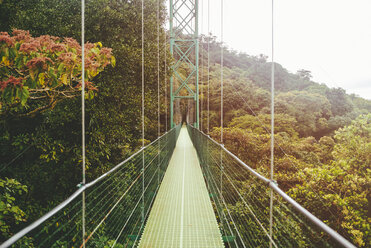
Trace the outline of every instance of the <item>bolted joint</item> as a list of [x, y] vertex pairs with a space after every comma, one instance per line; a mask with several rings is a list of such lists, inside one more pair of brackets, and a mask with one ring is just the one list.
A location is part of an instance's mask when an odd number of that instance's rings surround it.
[[85, 186], [85, 184], [81, 182], [75, 186], [78, 188], [83, 188], [81, 187]]
[[275, 180], [269, 180], [268, 184], [270, 185], [271, 183], [277, 186], [278, 186], [278, 182]]

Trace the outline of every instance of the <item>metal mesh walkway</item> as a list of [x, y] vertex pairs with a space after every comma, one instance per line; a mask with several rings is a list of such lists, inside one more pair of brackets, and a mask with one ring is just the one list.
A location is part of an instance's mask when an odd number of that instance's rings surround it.
[[211, 247], [215, 248], [220, 247], [224, 247], [219, 229], [199, 163], [196, 151], [188, 134], [186, 127], [183, 125], [174, 152], [150, 214], [138, 247]]

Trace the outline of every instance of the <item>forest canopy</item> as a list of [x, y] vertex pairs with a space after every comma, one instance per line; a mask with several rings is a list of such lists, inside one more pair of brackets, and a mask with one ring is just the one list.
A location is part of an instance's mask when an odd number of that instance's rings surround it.
[[[79, 98], [81, 91], [80, 0], [1, 0], [0, 5], [0, 94], [1, 109], [0, 116], [0, 243], [47, 212], [70, 195], [81, 181], [81, 102]], [[293, 198], [322, 220], [359, 247], [371, 247], [370, 233], [371, 177], [371, 101], [346, 92], [340, 88], [332, 88], [312, 81], [310, 71], [303, 69], [293, 74], [276, 62], [275, 80], [276, 84], [275, 175], [278, 185]], [[141, 144], [141, 2], [126, 0], [99, 0], [86, 2], [86, 63], [87, 99], [86, 103], [87, 181], [97, 177], [138, 150]], [[270, 64], [265, 55], [250, 55], [224, 48], [224, 142], [226, 147], [249, 165], [264, 175], [268, 175], [270, 154]], [[165, 132], [169, 122], [165, 98], [169, 93], [169, 79], [172, 60], [164, 27], [166, 20], [165, 0], [161, 0], [160, 17], [160, 61], [159, 76], [157, 69], [157, 46], [156, 1], [146, 1], [144, 26], [145, 38], [145, 142], [153, 141], [157, 136], [157, 77], [168, 84], [160, 88], [160, 103], [161, 133]], [[218, 141], [220, 133], [220, 57], [221, 45], [215, 37], [200, 36], [200, 84], [201, 128]], [[210, 53], [210, 98], [207, 98], [208, 78], [207, 57]], [[205, 110], [209, 100], [210, 114]]]
[[[6, 32], [0, 32], [0, 56], [2, 59], [0, 66], [0, 88], [2, 93], [0, 100], [0, 115], [33, 115], [54, 108], [56, 104], [64, 99], [80, 96], [82, 75], [81, 60], [81, 46], [74, 38], [66, 38], [62, 39], [58, 37], [46, 35], [34, 38], [27, 31], [14, 29], [11, 35]], [[90, 99], [94, 97], [94, 91], [98, 90], [91, 81], [96, 76], [109, 64], [115, 65], [115, 58], [112, 56], [110, 48], [102, 47], [101, 43], [85, 43], [85, 68], [86, 72], [85, 76], [87, 93], [87, 98]]]
[[[371, 245], [370, 235], [371, 177], [371, 101], [359, 97], [353, 94], [349, 95], [342, 88], [330, 88], [312, 81], [308, 71], [303, 70], [294, 74], [289, 72], [276, 62], [275, 83], [275, 178], [279, 186], [303, 206], [330, 226], [360, 247], [367, 247]], [[224, 76], [224, 122], [223, 139], [226, 147], [250, 166], [269, 178], [270, 152], [270, 69], [271, 65], [263, 55], [253, 56], [229, 50], [224, 47], [225, 60], [223, 72]], [[216, 140], [220, 140], [220, 53], [221, 45], [212, 37], [210, 55], [212, 63], [210, 74], [210, 128], [212, 137]], [[201, 82], [201, 106], [207, 106], [207, 68], [203, 67]], [[205, 110], [202, 115], [202, 129], [207, 132], [208, 114]], [[207, 36], [201, 40], [203, 56], [207, 58]], [[208, 61], [200, 61], [204, 66]]]

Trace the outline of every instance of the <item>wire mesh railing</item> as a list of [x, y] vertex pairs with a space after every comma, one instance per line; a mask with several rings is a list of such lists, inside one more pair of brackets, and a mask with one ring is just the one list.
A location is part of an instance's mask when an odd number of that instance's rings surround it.
[[[178, 125], [116, 166], [112, 169], [95, 180], [81, 187], [65, 201], [41, 218], [15, 235], [4, 243], [0, 247], [88, 247], [133, 247], [137, 245], [141, 234], [144, 228], [144, 222], [149, 213], [172, 154], [180, 131], [180, 125]], [[86, 212], [85, 226], [86, 234], [82, 235], [82, 192], [85, 192]]]
[[[276, 183], [262, 176], [244, 163], [221, 145], [199, 130], [188, 125], [188, 131], [198, 154], [199, 160], [210, 195], [226, 247], [356, 247], [302, 207], [280, 189]], [[273, 215], [273, 235], [269, 236], [269, 224], [270, 198], [271, 190], [274, 196]]]

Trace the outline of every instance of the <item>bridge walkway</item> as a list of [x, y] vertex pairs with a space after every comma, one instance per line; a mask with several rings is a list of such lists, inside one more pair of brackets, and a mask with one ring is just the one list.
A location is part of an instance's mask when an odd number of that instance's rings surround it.
[[175, 149], [155, 200], [152, 208], [139, 244], [140, 248], [159, 247], [211, 247], [213, 248], [224, 247], [220, 232], [200, 166], [196, 151], [189, 136], [186, 126], [182, 126]]

